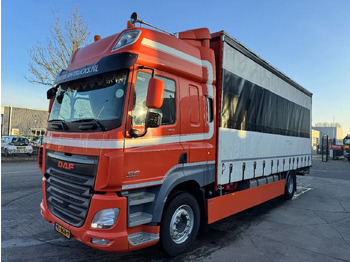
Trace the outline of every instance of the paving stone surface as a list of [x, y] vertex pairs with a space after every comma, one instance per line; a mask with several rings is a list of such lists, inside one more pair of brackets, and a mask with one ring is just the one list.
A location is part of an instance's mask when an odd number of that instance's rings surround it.
[[116, 254], [99, 251], [91, 248], [75, 240], [67, 240], [53, 230], [52, 226], [41, 217], [39, 205], [42, 199], [41, 186], [41, 174], [35, 162], [2, 162], [1, 185], [1, 233], [2, 237], [1, 246], [2, 261], [153, 261], [318, 261], [350, 261], [350, 164], [344, 160], [330, 161], [324, 164], [317, 155], [313, 160], [313, 166], [309, 175], [302, 177], [298, 177], [298, 190], [295, 197], [289, 201], [285, 201], [278, 198], [215, 223], [209, 226], [207, 231], [199, 236], [193, 249], [186, 253], [175, 258], [170, 258], [161, 250], [159, 246], [155, 246], [126, 254]]

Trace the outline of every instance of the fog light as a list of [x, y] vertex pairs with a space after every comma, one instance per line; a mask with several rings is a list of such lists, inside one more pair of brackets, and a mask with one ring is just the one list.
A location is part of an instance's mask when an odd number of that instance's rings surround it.
[[106, 229], [110, 228], [114, 225], [118, 218], [119, 214], [119, 208], [114, 208], [112, 209], [106, 209], [98, 211], [94, 216], [94, 217], [91, 224], [91, 228]]
[[111, 240], [102, 239], [92, 238], [91, 241], [91, 243], [98, 245], [107, 245], [110, 241]]

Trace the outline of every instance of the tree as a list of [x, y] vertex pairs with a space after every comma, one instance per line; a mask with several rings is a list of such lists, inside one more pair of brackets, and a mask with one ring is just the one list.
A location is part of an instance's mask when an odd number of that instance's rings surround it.
[[28, 81], [32, 83], [50, 86], [54, 86], [54, 80], [57, 74], [68, 66], [72, 56], [77, 49], [87, 44], [90, 34], [88, 31], [88, 27], [82, 16], [79, 14], [78, 5], [73, 9], [71, 14], [65, 22], [63, 28], [61, 25], [58, 10], [53, 12], [54, 18], [54, 22], [50, 27], [50, 36], [43, 45], [39, 40], [37, 44], [30, 49], [28, 51], [30, 58], [29, 67], [30, 77], [24, 76]]

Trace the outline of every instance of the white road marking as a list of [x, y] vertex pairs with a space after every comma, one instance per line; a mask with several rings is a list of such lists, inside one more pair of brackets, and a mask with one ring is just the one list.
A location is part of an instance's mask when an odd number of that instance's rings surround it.
[[25, 174], [23, 175], [28, 174], [41, 174], [40, 170], [38, 168], [38, 171], [32, 171], [28, 172], [24, 171], [8, 172], [2, 172], [2, 175], [17, 174]]
[[297, 186], [297, 189], [292, 199], [294, 200], [296, 199], [303, 194], [311, 190], [314, 190], [309, 186], [311, 186], [310, 183], [309, 185], [303, 186]]

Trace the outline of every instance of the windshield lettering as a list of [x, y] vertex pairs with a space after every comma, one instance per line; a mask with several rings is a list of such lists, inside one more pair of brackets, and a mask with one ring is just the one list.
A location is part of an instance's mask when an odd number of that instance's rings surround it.
[[80, 69], [75, 70], [63, 75], [59, 76], [56, 78], [56, 82], [59, 82], [71, 77], [76, 76], [81, 76], [85, 74], [96, 73], [98, 73], [98, 65], [93, 65]]

